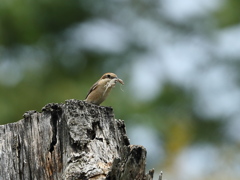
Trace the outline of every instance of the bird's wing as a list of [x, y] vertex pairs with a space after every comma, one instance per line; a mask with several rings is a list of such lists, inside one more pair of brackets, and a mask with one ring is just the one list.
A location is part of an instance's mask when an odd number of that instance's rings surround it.
[[97, 88], [98, 81], [94, 84], [93, 85], [90, 89], [85, 99], [87, 99], [88, 95], [94, 90]]

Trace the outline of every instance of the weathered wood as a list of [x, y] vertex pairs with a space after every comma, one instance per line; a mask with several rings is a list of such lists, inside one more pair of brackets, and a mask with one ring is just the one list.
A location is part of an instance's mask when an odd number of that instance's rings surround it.
[[24, 119], [17, 122], [0, 126], [0, 179], [3, 180], [55, 180], [59, 179], [74, 180], [100, 180], [104, 179], [113, 180], [151, 180], [153, 177], [153, 169], [149, 173], [145, 174], [146, 150], [141, 146], [130, 145], [126, 132], [124, 122], [114, 118], [113, 109], [109, 107], [98, 106], [86, 103], [87, 102], [76, 100], [68, 100], [62, 104], [48, 104], [43, 108], [41, 113], [34, 111], [29, 111], [24, 114]]

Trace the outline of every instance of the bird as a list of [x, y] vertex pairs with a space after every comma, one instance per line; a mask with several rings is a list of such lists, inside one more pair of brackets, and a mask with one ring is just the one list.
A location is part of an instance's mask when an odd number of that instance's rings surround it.
[[102, 75], [100, 79], [95, 83], [93, 85], [90, 89], [84, 101], [90, 103], [97, 105], [99, 105], [106, 99], [110, 92], [113, 87], [115, 87], [115, 84], [118, 82], [124, 85], [124, 84], [123, 80], [118, 78], [116, 74], [110, 72]]

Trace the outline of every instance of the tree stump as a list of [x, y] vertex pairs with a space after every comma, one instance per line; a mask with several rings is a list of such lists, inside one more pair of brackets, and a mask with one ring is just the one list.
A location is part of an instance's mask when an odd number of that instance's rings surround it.
[[153, 179], [153, 175], [154, 171], [150, 169], [149, 173], [145, 174], [146, 154], [146, 150], [143, 146], [131, 145], [126, 134], [125, 125], [122, 120], [116, 120], [113, 113], [113, 109], [109, 107], [98, 106], [77, 100], [68, 100], [62, 104], [51, 103], [42, 108], [42, 112], [30, 111], [23, 114], [24, 119], [17, 122], [0, 126], [0, 180], [55, 180], [59, 179], [74, 180], [149, 180]]

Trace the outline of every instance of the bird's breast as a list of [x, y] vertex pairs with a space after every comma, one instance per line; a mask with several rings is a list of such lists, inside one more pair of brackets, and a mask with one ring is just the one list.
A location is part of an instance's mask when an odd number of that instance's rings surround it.
[[100, 104], [106, 99], [110, 92], [112, 88], [113, 87], [108, 87], [108, 89], [105, 85], [101, 85], [99, 86], [91, 92], [87, 98], [87, 102], [88, 102], [99, 105]]

